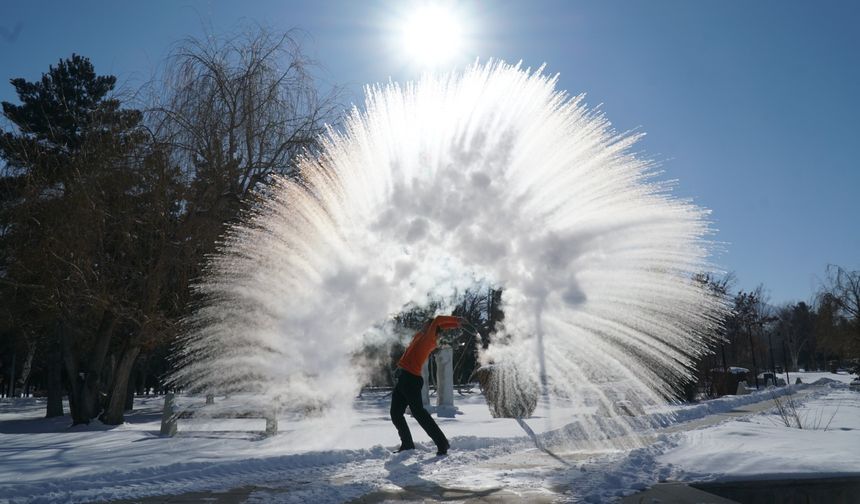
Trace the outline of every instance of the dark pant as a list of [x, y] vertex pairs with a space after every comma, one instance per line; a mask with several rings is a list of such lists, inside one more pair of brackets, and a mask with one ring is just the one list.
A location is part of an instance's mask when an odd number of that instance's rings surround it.
[[401, 448], [411, 448], [415, 446], [404, 415], [407, 406], [408, 406], [416, 420], [439, 448], [448, 448], [448, 442], [441, 430], [422, 404], [421, 391], [423, 384], [423, 378], [412, 374], [402, 369], [398, 369], [399, 377], [392, 393], [390, 412], [391, 419], [397, 429], [401, 442]]

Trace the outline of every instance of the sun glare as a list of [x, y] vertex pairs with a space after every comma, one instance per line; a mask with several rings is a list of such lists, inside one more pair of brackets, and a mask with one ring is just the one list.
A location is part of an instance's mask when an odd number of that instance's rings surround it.
[[434, 67], [448, 62], [458, 56], [462, 49], [463, 29], [461, 21], [452, 9], [440, 4], [424, 4], [416, 7], [404, 20], [402, 27], [401, 39], [402, 49], [407, 57], [419, 66]]

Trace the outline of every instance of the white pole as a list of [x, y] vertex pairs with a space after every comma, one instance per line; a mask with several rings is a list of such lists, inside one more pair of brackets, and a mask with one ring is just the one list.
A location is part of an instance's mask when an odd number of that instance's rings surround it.
[[439, 349], [436, 355], [437, 374], [437, 404], [436, 413], [438, 417], [446, 417], [453, 418], [456, 413], [456, 409], [453, 403], [453, 383], [454, 379], [453, 372], [453, 349], [449, 346], [444, 346]]
[[164, 398], [164, 402], [162, 420], [160, 432], [161, 435], [171, 437], [175, 436], [177, 431], [177, 420], [175, 402], [173, 393], [168, 392]]

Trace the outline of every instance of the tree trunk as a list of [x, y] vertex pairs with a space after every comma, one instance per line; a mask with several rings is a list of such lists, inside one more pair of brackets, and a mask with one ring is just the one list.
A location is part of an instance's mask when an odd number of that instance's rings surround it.
[[25, 398], [29, 387], [29, 381], [32, 368], [32, 364], [35, 354], [36, 348], [36, 344], [28, 339], [27, 343], [28, 345], [27, 355], [23, 366], [21, 376], [22, 388]]
[[107, 409], [114, 380], [115, 371], [117, 362], [117, 357], [113, 352], [107, 355], [99, 376], [98, 387], [98, 399], [99, 403], [97, 409], [99, 416]]
[[8, 388], [7, 397], [12, 398], [14, 397], [15, 388], [16, 362], [17, 353], [13, 352], [10, 372], [9, 377], [9, 383]]
[[70, 416], [72, 416], [74, 422], [74, 417], [73, 412], [78, 411], [76, 408], [78, 401], [77, 393], [74, 386], [68, 382], [69, 378], [67, 377], [73, 373], [67, 371], [66, 384], [65, 382], [66, 390], [66, 394], [68, 398]]
[[70, 408], [73, 420], [73, 425], [84, 424], [89, 424], [90, 420], [97, 417], [100, 412], [99, 390], [100, 376], [116, 321], [114, 314], [107, 309], [102, 316], [93, 350], [87, 357], [87, 363], [85, 372], [79, 372], [78, 361], [73, 351], [68, 331], [62, 331], [64, 355], [70, 382]]
[[64, 364], [63, 368], [66, 370], [70, 413], [73, 421], [73, 425], [84, 423], [89, 423], [89, 417], [82, 414], [81, 401], [82, 380], [78, 368], [77, 360], [71, 346], [71, 342], [67, 330], [62, 322], [58, 322], [58, 330], [62, 346], [62, 356]]
[[135, 345], [127, 347], [123, 353], [122, 357], [115, 371], [113, 383], [108, 407], [105, 413], [101, 418], [102, 422], [109, 425], [118, 425], [124, 422], [123, 412], [126, 401], [126, 395], [128, 388], [128, 381], [136, 359], [141, 347]]
[[57, 345], [52, 345], [52, 348], [48, 354], [47, 363], [47, 403], [46, 418], [64, 416], [62, 400], [63, 395], [62, 382], [62, 355]]
[[129, 412], [133, 411], [133, 405], [135, 393], [136, 389], [137, 389], [136, 382], [138, 382], [139, 375], [140, 374], [133, 369], [130, 375], [128, 382], [124, 407], [124, 412]]

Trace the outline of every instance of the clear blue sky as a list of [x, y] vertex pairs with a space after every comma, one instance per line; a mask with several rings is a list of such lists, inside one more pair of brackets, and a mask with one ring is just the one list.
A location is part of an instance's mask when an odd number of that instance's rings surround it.
[[[669, 1], [625, 2], [597, 1], [469, 2], [456, 4], [470, 37], [456, 65], [492, 57], [536, 67], [546, 62], [548, 72], [560, 73], [560, 86], [574, 94], [587, 92], [589, 104], [600, 104], [618, 130], [638, 128], [648, 133], [639, 151], [661, 162], [666, 178], [679, 179], [677, 193], [713, 210], [713, 219], [727, 250], [715, 260], [738, 277], [737, 287], [749, 289], [761, 283], [769, 290], [772, 303], [810, 299], [829, 262], [860, 270], [860, 126], [860, 1]], [[28, 2], [7, 0], [0, 3], [0, 100], [15, 99], [7, 80], [14, 77], [37, 78], [50, 65], [74, 52], [90, 57], [99, 73], [111, 73], [132, 87], [151, 76], [177, 39], [209, 30], [219, 33], [234, 30], [241, 20], [259, 22], [277, 29], [301, 28], [309, 34], [304, 48], [324, 66], [323, 82], [345, 86], [347, 102], [360, 102], [363, 84], [414, 78], [418, 71], [399, 53], [394, 33], [409, 5], [402, 1], [286, 2], [282, 1]]]

